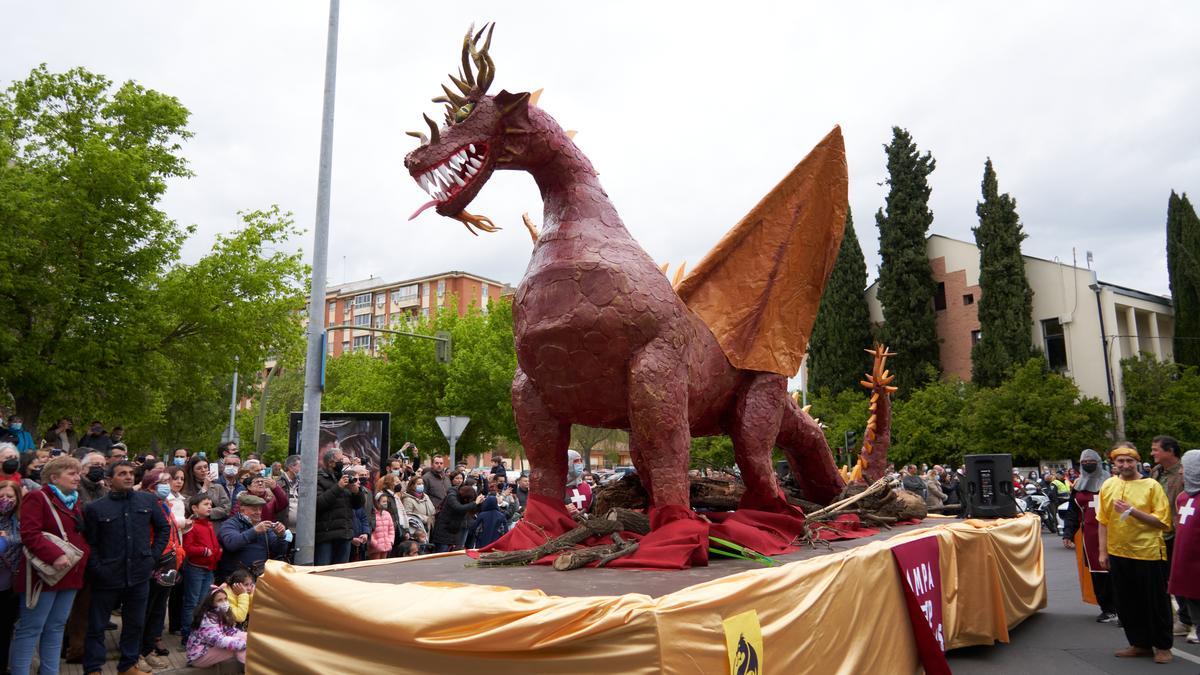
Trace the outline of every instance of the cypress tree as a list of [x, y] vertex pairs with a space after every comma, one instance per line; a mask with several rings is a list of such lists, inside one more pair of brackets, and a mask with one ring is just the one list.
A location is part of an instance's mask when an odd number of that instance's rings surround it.
[[981, 340], [972, 347], [972, 378], [975, 383], [987, 387], [998, 387], [1011, 371], [1025, 364], [1032, 356], [1032, 291], [1026, 278], [1020, 243], [1026, 238], [1017, 213], [1015, 200], [1007, 194], [999, 194], [996, 175], [989, 157], [985, 164], [982, 186], [983, 201], [976, 206], [980, 225], [973, 229], [980, 254], [980, 285], [982, 293], [977, 308], [981, 329]]
[[900, 392], [914, 391], [939, 373], [939, 341], [936, 332], [934, 298], [937, 288], [932, 276], [927, 254], [926, 235], [934, 217], [927, 204], [931, 191], [926, 177], [935, 169], [935, 162], [930, 153], [920, 154], [909, 132], [894, 126], [892, 142], [885, 146], [890, 187], [885, 208], [876, 213], [882, 262], [879, 278], [878, 298], [883, 307], [885, 322], [881, 331], [882, 341], [898, 355], [893, 361]]
[[1167, 265], [1174, 312], [1174, 360], [1180, 364], [1200, 366], [1200, 221], [1185, 192], [1181, 197], [1172, 190], [1168, 205], [1167, 230]]
[[835, 393], [848, 389], [857, 389], [859, 380], [870, 367], [872, 358], [863, 350], [871, 347], [870, 316], [864, 293], [866, 285], [866, 267], [864, 257], [854, 229], [851, 213], [847, 211], [844, 234], [834, 268], [822, 295], [809, 346], [808, 370], [810, 390], [817, 391], [825, 387]]

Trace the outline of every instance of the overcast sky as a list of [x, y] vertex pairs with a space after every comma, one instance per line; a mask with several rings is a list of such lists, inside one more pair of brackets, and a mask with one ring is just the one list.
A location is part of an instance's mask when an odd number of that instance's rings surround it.
[[[541, 222], [540, 197], [527, 174], [497, 172], [469, 210], [490, 216], [504, 231], [473, 237], [459, 224], [428, 211], [412, 223], [405, 219], [427, 197], [402, 169], [403, 156], [417, 143], [403, 131], [421, 129], [423, 111], [440, 120], [439, 106], [428, 101], [458, 62], [461, 37], [469, 23], [496, 20], [494, 92], [545, 89], [540, 105], [577, 135], [629, 229], [658, 261], [694, 263], [835, 124], [841, 124], [848, 145], [851, 204], [872, 279], [879, 259], [874, 215], [886, 195], [884, 145], [898, 124], [938, 160], [932, 183], [933, 233], [970, 240], [984, 159], [995, 162], [1001, 190], [1013, 194], [1028, 237], [1024, 253], [1067, 262], [1091, 249], [1101, 280], [1167, 294], [1163, 233], [1170, 189], [1200, 195], [1200, 4], [1180, 3], [850, 3], [824, 10], [805, 3], [723, 3], [717, 11], [693, 2], [429, 2], [345, 0], [341, 7], [329, 273], [331, 284], [375, 275], [395, 280], [457, 269], [516, 284], [524, 273], [531, 245], [519, 218], [525, 210]], [[119, 82], [130, 79], [178, 97], [190, 111], [194, 137], [183, 150], [197, 176], [174, 182], [161, 206], [177, 221], [199, 226], [184, 255], [191, 261], [206, 252], [215, 234], [237, 225], [236, 211], [279, 204], [310, 230], [314, 218], [328, 3], [315, 1], [77, 2], [0, 0], [0, 81], [10, 82], [44, 61], [56, 72], [81, 65]], [[311, 232], [294, 245], [311, 251]]]

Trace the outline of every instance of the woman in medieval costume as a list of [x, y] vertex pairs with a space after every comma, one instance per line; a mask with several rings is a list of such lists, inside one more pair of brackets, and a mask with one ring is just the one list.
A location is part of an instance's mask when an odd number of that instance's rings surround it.
[[1116, 604], [1111, 588], [1109, 573], [1099, 563], [1099, 529], [1096, 517], [1101, 486], [1110, 476], [1101, 468], [1101, 456], [1093, 449], [1086, 449], [1080, 455], [1081, 472], [1070, 490], [1069, 507], [1063, 519], [1063, 542], [1065, 547], [1075, 549], [1083, 601], [1100, 606], [1101, 612], [1096, 620], [1102, 623], [1113, 623], [1117, 621]]

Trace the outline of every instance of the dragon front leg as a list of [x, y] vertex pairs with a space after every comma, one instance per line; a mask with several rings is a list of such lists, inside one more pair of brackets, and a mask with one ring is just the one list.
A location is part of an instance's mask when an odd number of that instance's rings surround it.
[[521, 443], [532, 467], [530, 475], [530, 492], [550, 499], [557, 503], [562, 503], [565, 493], [567, 469], [567, 453], [570, 437], [570, 425], [562, 423], [552, 415], [526, 374], [518, 367], [512, 386], [512, 402], [515, 419]]
[[666, 338], [657, 338], [645, 345], [631, 360], [628, 391], [631, 457], [649, 495], [652, 507], [679, 506], [690, 511], [690, 485], [687, 474], [691, 438], [687, 414], [687, 371], [681, 352]]

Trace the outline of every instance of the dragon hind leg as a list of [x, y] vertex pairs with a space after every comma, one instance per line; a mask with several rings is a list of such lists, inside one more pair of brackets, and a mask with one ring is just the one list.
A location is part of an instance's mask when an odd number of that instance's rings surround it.
[[814, 420], [790, 397], [785, 397], [783, 414], [776, 443], [785, 453], [793, 479], [801, 489], [806, 499], [823, 504], [829, 504], [841, 494], [845, 484], [834, 462], [833, 456], [823, 433]]
[[[771, 452], [779, 432], [781, 421], [784, 414], [783, 401], [788, 398], [785, 377], [776, 374], [762, 373], [755, 375], [743, 385], [735, 403], [729, 434], [733, 442], [735, 457], [746, 487], [746, 495], [756, 502], [767, 501], [781, 493], [772, 467]], [[743, 497], [743, 503], [752, 506]]]

